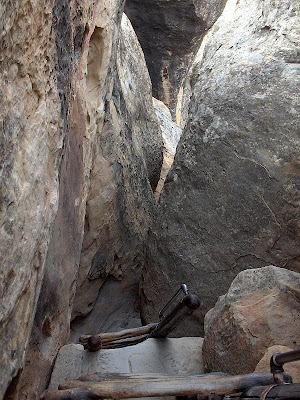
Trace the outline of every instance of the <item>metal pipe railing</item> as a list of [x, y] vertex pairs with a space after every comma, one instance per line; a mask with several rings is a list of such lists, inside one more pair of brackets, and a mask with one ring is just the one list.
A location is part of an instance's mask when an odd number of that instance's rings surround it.
[[183, 321], [185, 317], [192, 314], [200, 305], [200, 300], [198, 296], [194, 295], [188, 294], [169, 312], [169, 314], [164, 317], [158, 324], [150, 334], [149, 337], [156, 338], [163, 338], [168, 336], [176, 327], [179, 323]]

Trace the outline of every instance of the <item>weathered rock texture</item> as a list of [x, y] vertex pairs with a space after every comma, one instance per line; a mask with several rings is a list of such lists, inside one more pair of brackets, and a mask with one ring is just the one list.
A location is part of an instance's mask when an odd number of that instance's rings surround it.
[[154, 196], [157, 202], [165, 181], [167, 175], [173, 163], [176, 152], [177, 145], [182, 134], [182, 130], [176, 123], [172, 121], [171, 113], [165, 104], [157, 99], [153, 98], [153, 103], [155, 112], [157, 116], [161, 129], [164, 146], [163, 157], [163, 163], [160, 174], [160, 178], [154, 193]]
[[226, 295], [220, 297], [215, 307], [208, 312], [205, 317], [205, 337], [203, 347], [203, 357], [206, 371], [220, 371], [235, 374], [249, 373], [255, 370], [257, 364], [261, 359], [268, 347], [277, 344], [287, 346], [293, 349], [299, 348], [300, 340], [299, 320], [300, 316], [300, 274], [285, 269], [272, 266], [262, 268], [243, 271], [233, 281]]
[[[82, 251], [73, 316], [82, 316], [90, 312], [99, 293], [101, 308], [98, 309], [94, 327], [95, 333], [105, 330], [117, 330], [137, 322], [138, 312], [137, 306], [134, 313], [130, 312], [132, 300], [138, 298], [138, 285], [140, 276], [141, 260], [145, 238], [153, 218], [154, 206], [153, 190], [158, 182], [162, 161], [163, 146], [160, 128], [152, 105], [151, 84], [142, 52], [135, 34], [128, 19], [124, 16], [122, 20], [122, 27], [116, 65], [116, 75], [113, 82], [112, 96], [106, 101], [105, 120], [92, 168], [85, 223], [85, 233]], [[120, 300], [125, 304], [128, 299], [127, 308], [120, 313]], [[82, 319], [78, 325], [76, 320], [71, 327], [76, 330], [76, 325], [83, 327]], [[108, 313], [114, 324], [106, 324]], [[119, 318], [111, 318], [118, 312]], [[114, 294], [117, 290], [122, 298]]]
[[[269, 347], [262, 358], [258, 363], [255, 369], [255, 372], [270, 372], [270, 360], [274, 353], [282, 353], [287, 352], [292, 350], [294, 350], [286, 346], [279, 345], [275, 345], [270, 347]], [[300, 383], [300, 361], [296, 361], [294, 362], [288, 363], [284, 365], [284, 371], [292, 376], [293, 382], [294, 383]]]
[[[0, 326], [1, 347], [0, 364], [0, 398], [2, 398], [11, 379], [17, 375], [24, 363], [25, 351], [32, 325], [36, 306], [45, 270], [46, 258], [54, 221], [60, 206], [59, 200], [60, 182], [66, 179], [67, 159], [74, 169], [70, 180], [80, 176], [79, 185], [83, 174], [82, 146], [83, 136], [81, 125], [85, 123], [79, 103], [79, 95], [75, 88], [75, 77], [88, 9], [88, 2], [82, 7], [74, 0], [70, 6], [68, 1], [14, 1], [2, 2], [0, 8], [1, 33], [0, 42], [0, 102], [1, 116], [0, 120], [1, 176], [0, 203], [1, 236]], [[72, 189], [64, 188], [65, 199], [69, 204], [70, 228], [76, 230], [82, 219], [83, 188], [77, 185]], [[85, 20], [77, 17], [77, 12], [85, 14]], [[71, 122], [70, 116], [77, 115], [77, 122]]]
[[125, 10], [137, 34], [144, 52], [146, 60], [153, 86], [153, 96], [162, 101], [170, 108], [173, 115], [175, 113], [178, 91], [186, 75], [188, 69], [201, 43], [202, 36], [213, 24], [221, 13], [226, 1], [222, 0], [175, 0], [171, 1], [165, 0], [128, 0], [125, 6]]
[[[298, 50], [299, 22], [299, 5], [298, 1], [256, 1], [240, 0], [232, 20], [218, 27], [208, 43], [191, 102], [189, 120], [179, 143], [174, 163], [168, 176], [160, 198], [160, 207], [155, 225], [150, 236], [142, 290], [144, 295], [143, 308], [144, 320], [151, 320], [163, 302], [167, 300], [169, 290], [183, 281], [192, 286], [202, 300], [202, 315], [198, 314], [200, 324], [206, 311], [213, 307], [218, 296], [225, 293], [235, 276], [243, 269], [260, 267], [271, 264], [299, 271], [299, 139], [300, 111], [298, 98], [299, 86], [299, 54]], [[191, 330], [181, 332], [199, 334], [200, 327], [191, 324]]]
[[75, 379], [81, 376], [97, 372], [106, 373], [156, 373], [179, 374], [199, 374], [203, 373], [202, 351], [203, 338], [178, 338], [174, 339], [149, 339], [135, 346], [130, 346], [118, 349], [104, 350], [93, 352], [84, 351], [83, 346], [73, 344], [65, 346], [61, 349], [56, 360], [49, 387], [49, 390], [56, 390], [59, 384], [65, 381]]
[[223, 12], [215, 23], [203, 37], [201, 41], [200, 47], [196, 54], [190, 67], [187, 73], [186, 79], [183, 81], [182, 85], [179, 89], [177, 98], [176, 111], [176, 122], [183, 130], [189, 118], [189, 105], [193, 90], [195, 85], [199, 79], [200, 75], [204, 52], [207, 42], [210, 41], [212, 36], [219, 28], [222, 25], [231, 23], [231, 18], [236, 6], [237, 0], [227, 0]]
[[[120, 143], [99, 142], [99, 138], [111, 134], [110, 115], [117, 115], [123, 105], [119, 80], [114, 79], [118, 38], [123, 6], [123, 0], [68, 1], [64, 0], [20, 0], [6, 2], [0, 5], [1, 37], [0, 74], [0, 91], [1, 203], [0, 216], [1, 222], [0, 343], [0, 399], [6, 391], [6, 397], [37, 399], [47, 385], [53, 361], [60, 347], [68, 342], [70, 319], [75, 292], [82, 244], [86, 201], [90, 188], [89, 177], [99, 173], [98, 179], [109, 184], [103, 188], [102, 197], [106, 209], [110, 189], [123, 184], [123, 191], [118, 191], [111, 212], [124, 211], [125, 191], [135, 208], [125, 212], [132, 214], [130, 222], [135, 219], [136, 209], [143, 209], [146, 217], [136, 217], [138, 228], [144, 233], [151, 201], [151, 185], [155, 187], [159, 174], [159, 161], [162, 157], [161, 144], [154, 141], [159, 132], [158, 123], [143, 113], [146, 108], [141, 97], [134, 118], [147, 121], [141, 130], [135, 129], [131, 121], [127, 130], [115, 128], [120, 136]], [[109, 246], [109, 230], [104, 226], [103, 239]], [[113, 119], [124, 126], [127, 113]], [[123, 83], [130, 92], [130, 79], [124, 79]], [[98, 269], [94, 265], [90, 277], [95, 278]], [[134, 159], [129, 173], [127, 167], [130, 158]], [[131, 58], [123, 53], [124, 65]], [[144, 91], [149, 93], [151, 105], [150, 82]], [[122, 220], [128, 222], [125, 215], [118, 225], [124, 230]], [[94, 196], [92, 184], [90, 198]], [[21, 374], [27, 352], [25, 368]], [[140, 57], [140, 53], [131, 57]]]

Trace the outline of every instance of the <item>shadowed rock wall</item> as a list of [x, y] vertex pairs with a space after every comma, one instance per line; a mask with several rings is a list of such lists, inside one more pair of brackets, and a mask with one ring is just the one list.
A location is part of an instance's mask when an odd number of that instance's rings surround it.
[[174, 163], [161, 194], [159, 211], [149, 239], [148, 251], [142, 288], [144, 320], [151, 321], [163, 302], [169, 297], [168, 291], [183, 281], [190, 285], [202, 300], [202, 312], [194, 317], [194, 324], [188, 329], [182, 328], [180, 334], [199, 334], [205, 312], [213, 306], [219, 295], [224, 294], [235, 276], [243, 269], [260, 267], [271, 264], [299, 271], [299, 100], [299, 51], [297, 39], [299, 35], [299, 5], [297, 1], [256, 1], [240, 0], [231, 21], [217, 27], [207, 45], [190, 106], [188, 123], [179, 143]]
[[143, 49], [153, 86], [153, 96], [162, 101], [169, 107], [174, 118], [179, 89], [186, 77], [187, 72], [201, 43], [202, 37], [207, 30], [211, 27], [221, 13], [227, 0], [205, 0], [127, 0], [125, 7], [125, 11], [131, 21]]

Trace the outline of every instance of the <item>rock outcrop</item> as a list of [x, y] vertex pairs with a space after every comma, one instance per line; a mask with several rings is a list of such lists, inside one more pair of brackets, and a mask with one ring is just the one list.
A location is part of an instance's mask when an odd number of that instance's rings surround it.
[[[143, 92], [150, 94], [145, 104], [141, 91], [138, 104], [131, 99], [137, 95], [128, 75], [131, 60], [141, 58], [141, 50], [137, 48], [137, 41], [131, 48], [132, 54], [126, 54], [125, 42], [133, 39], [124, 36], [119, 49], [123, 47], [122, 60], [117, 46], [124, 0], [89, 0], [81, 1], [51, 0], [47, 2], [21, 0], [7, 3], [0, 6], [1, 36], [0, 134], [1, 146], [1, 237], [0, 322], [1, 326], [0, 385], [0, 397], [37, 399], [48, 383], [53, 361], [60, 347], [68, 342], [71, 316], [81, 255], [87, 199], [89, 199], [86, 223], [90, 223], [91, 203], [98, 196], [101, 204], [95, 202], [96, 210], [120, 213], [114, 218], [123, 234], [129, 236], [126, 244], [135, 250], [129, 239], [133, 229], [135, 236], [148, 230], [150, 208], [154, 206], [152, 189], [158, 181], [162, 155], [160, 131], [151, 102], [151, 87], [148, 79]], [[105, 225], [100, 233], [104, 242], [91, 268], [89, 278], [103, 277], [102, 250], [109, 245], [110, 232]], [[124, 76], [117, 78], [115, 71], [117, 62], [119, 74], [122, 67]], [[103, 182], [100, 194], [95, 187], [98, 181]], [[118, 257], [119, 246], [112, 256]], [[110, 199], [113, 203], [107, 209], [107, 203]], [[149, 104], [151, 109], [143, 115]]]
[[[124, 16], [121, 28], [124, 0], [9, 0], [0, 4], [0, 155], [1, 159], [0, 216], [1, 277], [0, 282], [0, 398], [37, 400], [48, 383], [54, 360], [60, 348], [68, 342], [72, 317], [73, 340], [87, 327], [90, 333], [139, 325], [139, 295], [142, 295], [142, 316], [144, 321], [156, 321], [157, 311], [183, 281], [202, 298], [202, 308], [179, 333], [199, 335], [205, 313], [228, 288], [240, 270], [272, 264], [299, 271], [299, 192], [298, 131], [300, 111], [297, 96], [299, 80], [298, 24], [299, 8], [297, 0], [240, 0], [230, 23], [218, 25], [208, 41], [203, 59], [195, 78], [190, 110], [184, 134], [180, 140], [174, 164], [166, 179], [153, 229], [148, 232], [156, 211], [153, 193], [159, 179], [162, 160], [162, 141], [160, 127], [152, 105], [152, 88], [141, 48], [128, 20]], [[203, 35], [220, 14], [226, 0], [128, 0], [127, 9], [141, 39], [154, 85], [154, 91], [170, 108], [174, 116], [178, 93]], [[272, 298], [283, 298], [294, 311], [299, 293], [287, 277], [285, 289], [262, 300], [266, 311], [272, 313]], [[295, 345], [289, 341], [271, 336], [274, 344]], [[274, 272], [273, 278], [293, 272]], [[260, 357], [267, 346], [270, 342], [258, 351]], [[143, 266], [143, 281], [138, 291]]]
[[171, 1], [163, 0], [127, 0], [125, 7], [125, 11], [131, 21], [143, 49], [153, 86], [153, 96], [162, 101], [170, 108], [174, 117], [176, 107], [178, 91], [186, 76], [186, 74], [201, 43], [202, 37], [205, 33], [213, 24], [221, 13], [226, 2], [225, 0], [175, 0]]
[[[0, 320], [1, 353], [0, 358], [0, 398], [2, 398], [10, 381], [14, 376], [17, 380], [24, 363], [25, 354], [46, 266], [46, 260], [54, 223], [64, 195], [68, 204], [69, 226], [77, 233], [83, 223], [84, 189], [81, 183], [85, 166], [82, 155], [85, 118], [76, 84], [78, 80], [77, 71], [85, 27], [89, 19], [91, 1], [69, 3], [63, 0], [45, 1], [3, 1], [0, 7], [1, 34], [0, 39], [0, 107], [1, 111], [0, 128], [1, 165], [0, 214], [1, 226], [0, 239], [1, 243]], [[72, 171], [70, 179], [76, 186], [62, 188], [60, 183], [66, 180], [67, 169], [71, 167]]]
[[[139, 318], [139, 311], [134, 302], [138, 303], [138, 289], [144, 242], [154, 214], [154, 201], [153, 190], [156, 186], [159, 178], [162, 161], [163, 146], [161, 132], [152, 104], [151, 83], [140, 45], [128, 19], [125, 15], [122, 20], [122, 26], [116, 64], [116, 70], [111, 97], [106, 101], [105, 119], [94, 160], [91, 173], [90, 186], [85, 221], [85, 233], [80, 264], [76, 295], [72, 318], [84, 316], [92, 310], [98, 296], [102, 306], [98, 310], [93, 329], [95, 334], [100, 331], [121, 329], [127, 326], [134, 326]], [[71, 327], [76, 331], [78, 326], [84, 330], [84, 322], [80, 319], [78, 325], [76, 320]], [[106, 324], [108, 312], [110, 316], [115, 315], [114, 324]], [[127, 308], [122, 308], [122, 316], [119, 311], [121, 302], [125, 303], [127, 298]], [[110, 296], [108, 292], [118, 292], [121, 298], [117, 295]], [[135, 308], [135, 314], [129, 311]]]
[[278, 344], [295, 349], [299, 348], [300, 342], [299, 320], [300, 314], [300, 274], [285, 269], [272, 266], [262, 268], [242, 271], [233, 281], [226, 295], [220, 297], [214, 308], [205, 315], [205, 335], [203, 349], [204, 366], [206, 371], [220, 371], [235, 374], [249, 373], [254, 371], [258, 363], [264, 355], [268, 347]]
[[174, 163], [162, 190], [158, 215], [149, 238], [148, 253], [142, 287], [144, 321], [151, 320], [159, 308], [168, 298], [168, 291], [183, 281], [190, 285], [202, 299], [202, 314], [198, 313], [198, 319], [188, 332], [182, 329], [181, 333], [199, 334], [204, 315], [213, 306], [220, 295], [225, 293], [236, 275], [243, 269], [260, 267], [271, 264], [299, 272], [299, 160], [299, 104], [297, 93], [299, 89], [299, 58], [297, 38], [299, 34], [299, 5], [297, 1], [257, 1], [240, 0], [231, 21], [217, 27], [207, 44], [190, 105], [188, 122], [178, 146]]

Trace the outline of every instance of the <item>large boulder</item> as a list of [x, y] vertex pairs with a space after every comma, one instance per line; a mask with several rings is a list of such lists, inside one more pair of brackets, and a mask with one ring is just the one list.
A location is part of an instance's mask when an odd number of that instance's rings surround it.
[[125, 7], [125, 11], [131, 21], [139, 39], [144, 52], [147, 64], [153, 85], [153, 93], [154, 97], [164, 102], [171, 110], [173, 117], [175, 112], [178, 92], [186, 76], [187, 71], [192, 62], [195, 55], [200, 46], [203, 35], [213, 24], [221, 13], [226, 1], [221, 0], [127, 0]]
[[217, 25], [207, 43], [190, 104], [188, 122], [178, 145], [174, 163], [169, 173], [160, 197], [160, 207], [149, 237], [147, 258], [142, 288], [144, 321], [150, 321], [178, 284], [186, 281], [202, 299], [202, 311], [195, 313], [194, 322], [181, 329], [181, 334], [199, 334], [205, 313], [214, 305], [220, 295], [226, 293], [234, 277], [243, 269], [260, 267], [271, 264], [299, 272], [299, 151], [300, 104], [298, 100], [299, 86], [299, 56], [297, 40], [299, 33], [299, 2], [295, 0], [272, 1], [240, 0], [231, 19]]
[[205, 335], [203, 347], [203, 356], [206, 371], [220, 371], [235, 374], [249, 373], [254, 371], [258, 363], [264, 355], [268, 347], [276, 344], [287, 346], [292, 349], [297, 349], [300, 345], [300, 332], [299, 328], [300, 308], [300, 274], [285, 269], [272, 266], [268, 266], [263, 268], [246, 270], [242, 272], [235, 278], [226, 294], [220, 297], [215, 306], [205, 315]]

